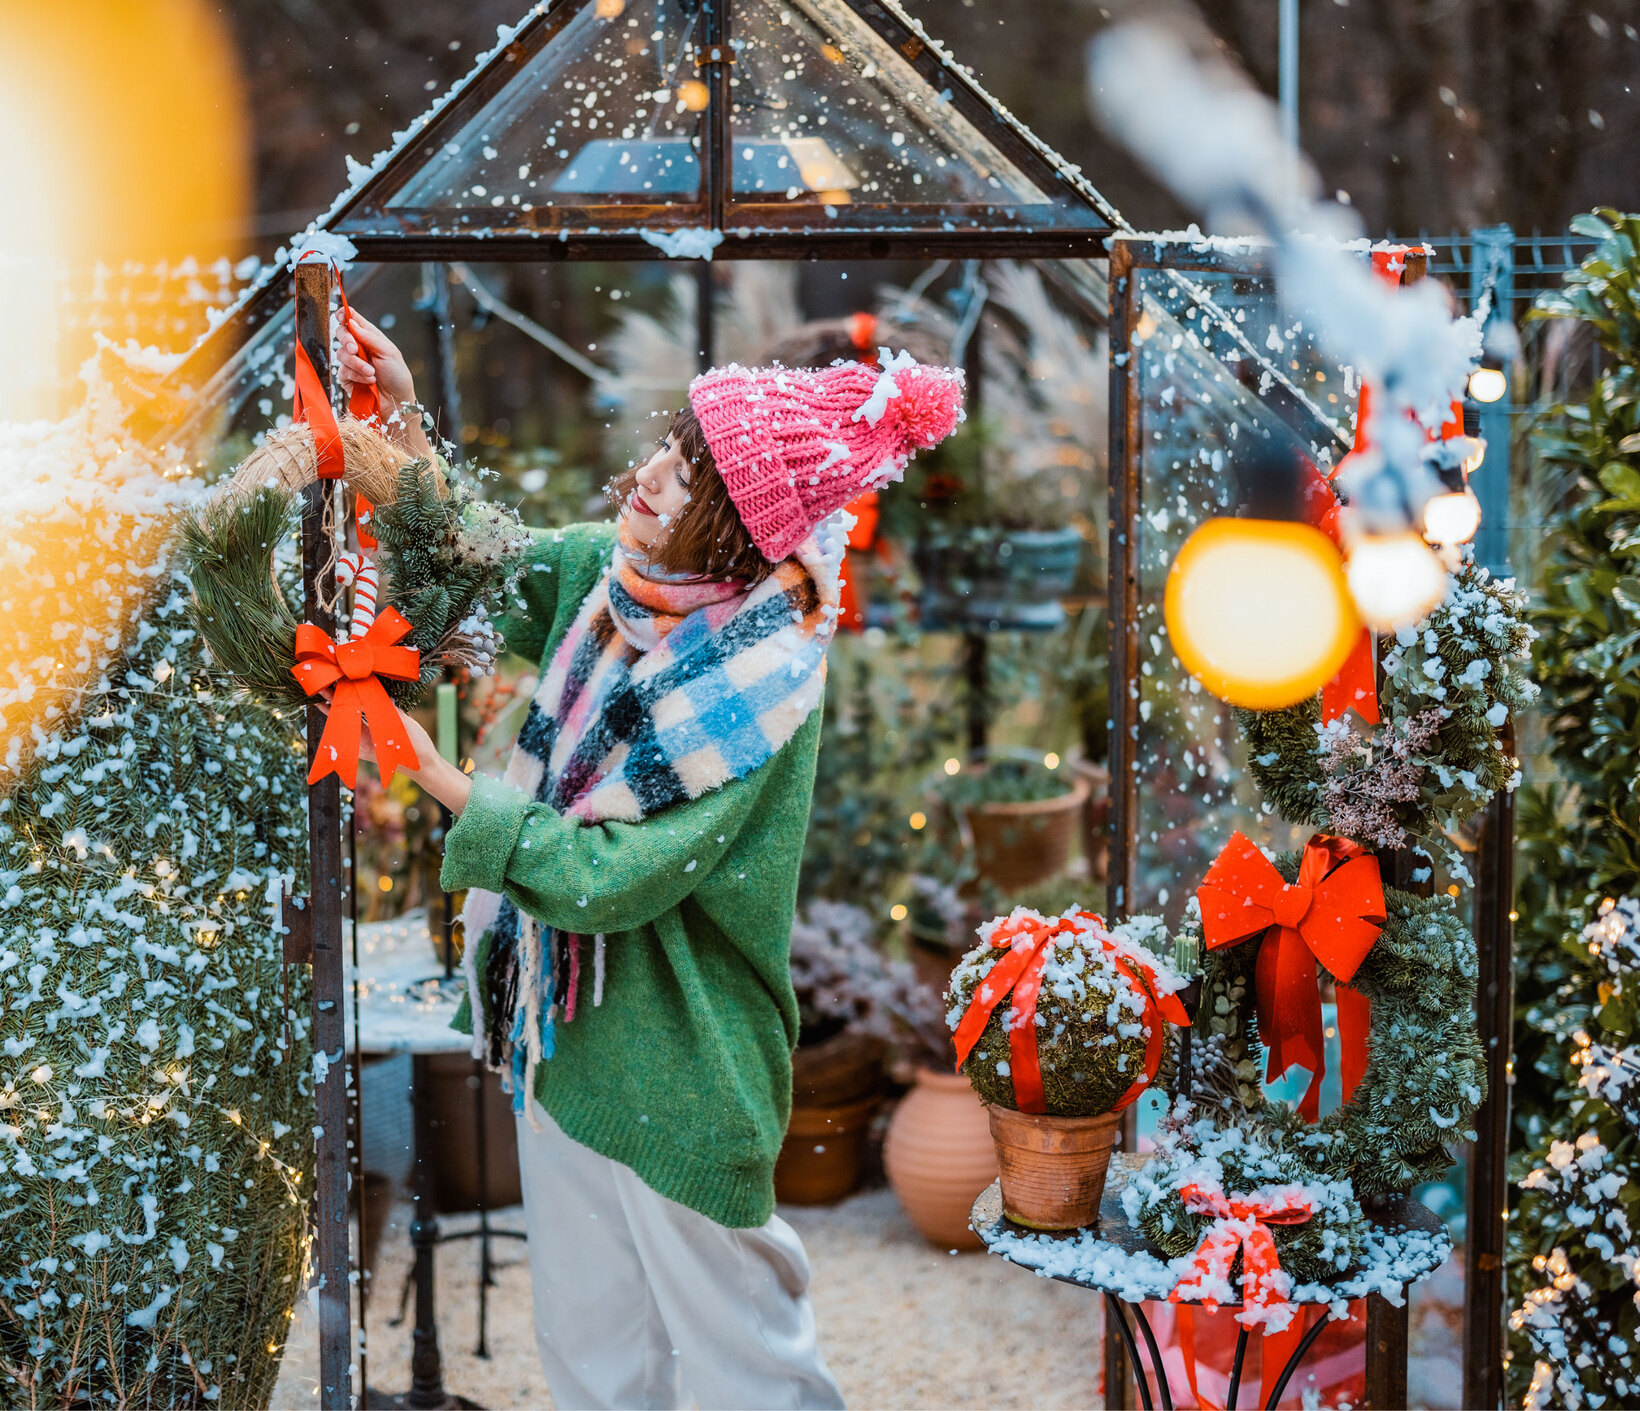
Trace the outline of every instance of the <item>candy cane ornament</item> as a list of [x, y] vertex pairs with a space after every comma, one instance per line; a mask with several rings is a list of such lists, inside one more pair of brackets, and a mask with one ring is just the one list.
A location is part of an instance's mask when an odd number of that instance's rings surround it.
[[338, 586], [353, 582], [355, 591], [350, 621], [349, 640], [360, 638], [369, 631], [376, 618], [379, 592], [379, 571], [373, 558], [362, 550], [378, 549], [378, 540], [368, 531], [374, 511], [371, 502], [361, 496], [356, 499], [355, 517], [356, 533], [362, 551], [340, 555], [337, 563], [336, 578]]

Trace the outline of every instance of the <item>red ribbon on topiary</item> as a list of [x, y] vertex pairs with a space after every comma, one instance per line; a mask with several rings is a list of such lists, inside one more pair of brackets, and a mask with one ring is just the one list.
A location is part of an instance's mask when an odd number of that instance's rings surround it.
[[992, 947], [1009, 950], [980, 981], [955, 1034], [958, 1073], [980, 1037], [997, 1005], [1011, 992], [1017, 1020], [1009, 1031], [1010, 1071], [1018, 1111], [1044, 1114], [1046, 1108], [1035, 1029], [1037, 998], [1053, 941], [1060, 935], [1082, 933], [1075, 920], [1093, 923], [1100, 931], [1102, 950], [1113, 955], [1113, 963], [1143, 996], [1147, 1037], [1144, 1070], [1112, 1109], [1119, 1112], [1135, 1101], [1155, 1077], [1162, 1055], [1165, 1032], [1162, 1020], [1187, 1028], [1191, 1020], [1175, 995], [1160, 993], [1154, 967], [1141, 960], [1128, 960], [1104, 931], [1103, 919], [1092, 913], [1082, 912], [1050, 922], [1031, 917], [1001, 922], [992, 934]]
[[416, 680], [420, 669], [419, 650], [396, 644], [414, 629], [395, 608], [384, 608], [365, 635], [337, 644], [318, 627], [304, 622], [296, 629], [296, 662], [291, 671], [310, 697], [330, 686], [335, 688], [326, 722], [307, 781], [310, 785], [334, 771], [350, 789], [355, 788], [363, 725], [368, 723], [381, 777], [386, 782], [398, 768], [419, 768], [419, 759], [404, 732], [402, 719], [379, 678]]
[[1267, 1309], [1288, 1304], [1285, 1291], [1275, 1279], [1281, 1273], [1278, 1255], [1268, 1225], [1302, 1224], [1309, 1220], [1313, 1209], [1307, 1199], [1290, 1193], [1278, 1198], [1231, 1197], [1190, 1184], [1179, 1191], [1187, 1211], [1211, 1216], [1213, 1221], [1194, 1252], [1191, 1265], [1168, 1296], [1173, 1303], [1197, 1294], [1203, 1307], [1213, 1312], [1220, 1304], [1208, 1290], [1208, 1280], [1227, 1283], [1237, 1251], [1241, 1251], [1243, 1263], [1241, 1286], [1243, 1304]]
[[[1262, 852], [1238, 830], [1209, 869], [1197, 891], [1206, 946], [1211, 950], [1265, 935], [1257, 961], [1255, 991], [1260, 1036], [1270, 1049], [1266, 1080], [1270, 1082], [1297, 1063], [1313, 1075], [1298, 1108], [1308, 1122], [1318, 1120], [1320, 1084], [1325, 1071], [1320, 998], [1314, 964], [1318, 959], [1342, 986], [1347, 985], [1376, 940], [1387, 915], [1377, 861], [1349, 839], [1316, 834], [1305, 847], [1296, 881], [1289, 885]], [[1366, 1040], [1365, 1005], [1345, 1004], [1341, 987], [1339, 1012], [1348, 1102], [1354, 1079], [1365, 1067]]]

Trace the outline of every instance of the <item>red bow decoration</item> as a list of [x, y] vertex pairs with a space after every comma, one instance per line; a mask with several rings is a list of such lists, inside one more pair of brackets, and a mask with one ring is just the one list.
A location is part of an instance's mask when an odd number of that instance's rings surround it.
[[[1309, 1221], [1312, 1211], [1309, 1202], [1295, 1192], [1261, 1199], [1231, 1197], [1190, 1184], [1179, 1192], [1187, 1210], [1214, 1217], [1192, 1257], [1192, 1264], [1168, 1296], [1173, 1303], [1192, 1296], [1211, 1312], [1220, 1305], [1212, 1289], [1227, 1282], [1238, 1249], [1243, 1259], [1241, 1287], [1243, 1305], [1269, 1310], [1292, 1309], [1287, 1299], [1288, 1288], [1268, 1226], [1300, 1224]], [[1291, 1319], [1291, 1311], [1275, 1331], [1280, 1331]]]
[[1364, 1003], [1345, 1003], [1346, 986], [1377, 939], [1387, 915], [1377, 860], [1349, 840], [1317, 834], [1306, 844], [1296, 882], [1289, 885], [1262, 852], [1238, 830], [1209, 869], [1197, 891], [1206, 945], [1209, 951], [1265, 934], [1256, 965], [1255, 997], [1260, 1035], [1269, 1048], [1268, 1083], [1297, 1063], [1313, 1075], [1298, 1108], [1308, 1122], [1318, 1120], [1320, 1083], [1325, 1071], [1321, 1007], [1313, 962], [1319, 960], [1340, 984], [1339, 1016], [1347, 1101], [1365, 1062]]
[[296, 663], [291, 670], [308, 696], [335, 685], [329, 713], [307, 780], [310, 785], [334, 771], [350, 789], [355, 787], [363, 723], [368, 723], [382, 780], [389, 780], [398, 768], [416, 769], [420, 762], [404, 731], [402, 719], [379, 678], [414, 680], [419, 676], [420, 662], [418, 649], [395, 645], [413, 630], [411, 623], [394, 608], [385, 608], [363, 636], [337, 644], [315, 625], [303, 623], [296, 629]]
[[1009, 1031], [1010, 1067], [1018, 1111], [1036, 1113], [1046, 1112], [1034, 1018], [1042, 977], [1056, 937], [1088, 933], [1077, 921], [1094, 924], [1104, 951], [1113, 955], [1113, 964], [1143, 997], [1147, 1034], [1144, 1070], [1112, 1109], [1119, 1112], [1134, 1102], [1155, 1077], [1162, 1055], [1165, 1033], [1162, 1020], [1187, 1028], [1191, 1021], [1175, 994], [1160, 994], [1154, 967], [1138, 957], [1123, 954], [1114, 939], [1104, 932], [1103, 919], [1089, 912], [1049, 922], [1035, 916], [1001, 922], [992, 934], [992, 947], [1009, 950], [982, 979], [955, 1033], [958, 1072], [981, 1036], [993, 1011], [1011, 991], [1017, 1020]]

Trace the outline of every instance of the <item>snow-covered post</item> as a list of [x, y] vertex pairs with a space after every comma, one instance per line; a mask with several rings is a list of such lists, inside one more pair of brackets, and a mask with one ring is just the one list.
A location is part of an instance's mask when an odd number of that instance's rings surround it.
[[[317, 1227], [313, 1270], [318, 1302], [320, 1341], [320, 1405], [323, 1411], [346, 1411], [351, 1404], [349, 1247], [346, 1147], [347, 1125], [344, 1011], [345, 981], [342, 941], [342, 877], [340, 780], [333, 771], [308, 787], [310, 870], [308, 910], [311, 915]], [[334, 533], [338, 481], [321, 478], [303, 491], [302, 548], [305, 618], [328, 636], [334, 636], [336, 598]], [[330, 390], [329, 370], [331, 269], [328, 260], [298, 264], [295, 270], [297, 340], [305, 349], [327, 397]], [[307, 735], [310, 766], [326, 721], [316, 702], [307, 707]]]

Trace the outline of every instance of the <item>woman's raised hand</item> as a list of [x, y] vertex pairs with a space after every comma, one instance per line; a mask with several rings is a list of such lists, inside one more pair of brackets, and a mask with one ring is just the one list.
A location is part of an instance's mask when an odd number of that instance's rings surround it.
[[346, 391], [354, 386], [375, 384], [383, 403], [384, 416], [399, 404], [415, 400], [413, 380], [404, 356], [394, 343], [379, 329], [355, 310], [349, 320], [343, 320], [339, 336], [340, 352], [339, 377]]
[[402, 405], [416, 401], [413, 379], [402, 351], [378, 328], [354, 309], [349, 320], [344, 320], [340, 329], [338, 376], [346, 392], [356, 385], [375, 385], [380, 399], [382, 420], [393, 440], [399, 441], [415, 454], [432, 455], [418, 419], [394, 417]]

